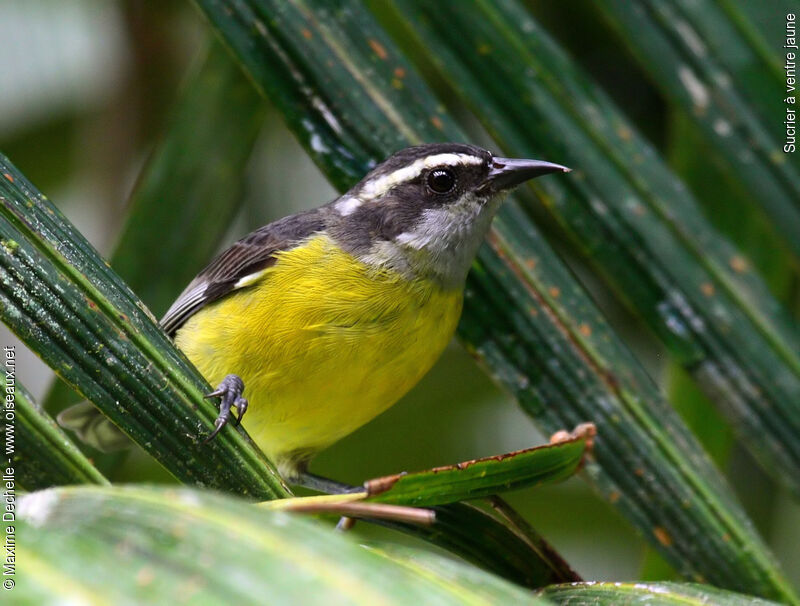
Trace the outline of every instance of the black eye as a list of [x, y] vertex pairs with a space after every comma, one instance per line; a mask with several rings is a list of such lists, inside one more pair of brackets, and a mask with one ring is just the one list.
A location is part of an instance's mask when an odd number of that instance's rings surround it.
[[456, 180], [452, 170], [441, 168], [432, 170], [427, 177], [427, 185], [432, 191], [438, 194], [445, 194], [449, 192], [454, 188]]

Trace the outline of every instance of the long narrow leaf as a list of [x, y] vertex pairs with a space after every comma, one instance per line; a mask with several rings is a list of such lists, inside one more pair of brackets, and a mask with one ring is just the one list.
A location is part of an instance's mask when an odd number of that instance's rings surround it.
[[[451, 573], [452, 560], [434, 556], [429, 552], [410, 548], [396, 544], [380, 544], [376, 546], [371, 544], [369, 547], [394, 562], [400, 564], [421, 575], [429, 575], [434, 574], [440, 577], [449, 578]], [[485, 587], [485, 579], [476, 575], [474, 579], [462, 574], [459, 578], [461, 582], [467, 584], [477, 592], [483, 593]], [[522, 583], [523, 586], [537, 588], [542, 585]], [[550, 581], [543, 584], [559, 583], [549, 574]], [[486, 599], [492, 599], [491, 595], [487, 594]]]
[[550, 444], [416, 472], [402, 473], [370, 479], [364, 483], [363, 491], [346, 494], [299, 498], [267, 503], [269, 508], [296, 510], [297, 503], [312, 506], [316, 503], [332, 504], [341, 503], [351, 504], [360, 500], [368, 504], [388, 504], [419, 507], [426, 507], [482, 498], [510, 491], [561, 481], [571, 476], [578, 471], [582, 463], [591, 456], [591, 443], [596, 431], [593, 425], [586, 425], [578, 429], [566, 439]]
[[682, 583], [615, 583], [602, 582], [598, 583], [577, 583], [555, 586], [544, 589], [538, 594], [557, 604], [571, 605], [584, 604], [615, 606], [621, 604], [647, 604], [651, 606], [704, 606], [711, 604], [718, 606], [763, 606], [774, 605], [778, 603], [760, 599], [748, 595], [726, 591], [705, 585]]
[[766, 468], [800, 494], [800, 336], [795, 325], [748, 268], [747, 261], [709, 226], [693, 199], [660, 158], [597, 87], [579, 71], [514, 0], [465, 4], [447, 0], [435, 3], [401, 0], [397, 2], [414, 22], [448, 78], [507, 149], [515, 155], [552, 154], [578, 170], [577, 179], [547, 184], [555, 192], [554, 202], [546, 205], [623, 299], [650, 324], [671, 351], [719, 405]]
[[[129, 217], [111, 263], [148, 302], [161, 310], [190, 277], [188, 273], [206, 261], [211, 254], [234, 209], [242, 171], [263, 113], [264, 102], [226, 52], [215, 45], [181, 97], [167, 131], [148, 162], [132, 197]], [[569, 473], [576, 468], [583, 454], [583, 444], [576, 447], [573, 443], [552, 447], [565, 455], [561, 469], [540, 470], [536, 463], [542, 452], [526, 455], [499, 464], [499, 471], [486, 478], [474, 478], [477, 467], [460, 472], [457, 484], [474, 496], [474, 491], [465, 480], [471, 478], [486, 491], [488, 482], [521, 484], [545, 480], [560, 472]], [[423, 537], [436, 544], [446, 545], [457, 554], [487, 562], [507, 561], [501, 541], [471, 544], [464, 554], [457, 549], [465, 540], [456, 531], [457, 520], [450, 525], [437, 525], [436, 531]], [[511, 579], [528, 579], [530, 586], [539, 587], [547, 583], [567, 581], [570, 577], [535, 572], [551, 568], [539, 565], [539, 554], [516, 539], [517, 566], [503, 565], [496, 568]], [[498, 520], [483, 516], [482, 533], [514, 541], [514, 534]], [[44, 450], [31, 450], [32, 458], [46, 467], [48, 456]], [[437, 485], [428, 488], [428, 493], [436, 489]]]
[[370, 480], [366, 484], [370, 502], [400, 504], [421, 507], [445, 504], [484, 497], [504, 492], [563, 480], [574, 474], [591, 451], [588, 445], [596, 432], [594, 426], [580, 428], [568, 440], [511, 453], [474, 460], [421, 472], [402, 474]]
[[[111, 265], [157, 316], [163, 314], [177, 295], [216, 252], [241, 200], [244, 170], [266, 114], [266, 104], [237, 65], [219, 43], [213, 43], [203, 62], [181, 96], [166, 131], [142, 172], [129, 202], [130, 208], [123, 231], [110, 258]], [[153, 268], [166, 269], [153, 276]]]
[[367, 492], [358, 493], [293, 498], [271, 501], [259, 505], [269, 510], [318, 515], [345, 516], [352, 519], [361, 519], [397, 530], [424, 540], [449, 551], [463, 559], [515, 583], [531, 588], [539, 588], [550, 584], [582, 580], [547, 542], [537, 533], [511, 508], [497, 497], [491, 498], [497, 512], [493, 512], [467, 503], [458, 503], [422, 508], [376, 503], [365, 500]]
[[64, 600], [66, 595], [77, 601], [105, 595], [113, 603], [168, 603], [189, 601], [200, 604], [239, 603], [243, 604], [284, 603], [322, 604], [341, 603], [378, 604], [440, 603], [444, 604], [537, 603], [537, 599], [515, 585], [453, 561], [449, 576], [423, 575], [320, 525], [285, 513], [260, 511], [239, 500], [196, 491], [134, 488], [70, 489], [37, 492], [24, 498], [20, 504], [20, 524], [18, 600], [42, 603], [40, 595]]
[[[371, 520], [426, 540], [507, 579], [531, 588], [538, 588], [548, 584], [581, 580], [562, 559], [509, 505], [493, 496], [494, 514], [457, 501], [472, 500], [510, 490], [562, 480], [575, 472], [590, 455], [594, 426], [583, 426], [557, 443], [420, 472], [378, 478], [366, 481], [364, 492], [341, 495], [314, 496], [271, 501], [261, 506], [274, 510], [311, 513], [332, 513]], [[407, 518], [409, 506], [433, 508], [435, 517], [426, 524], [411, 523]], [[402, 505], [404, 512], [385, 512], [383, 508]]]
[[241, 434], [231, 430], [209, 444], [202, 444], [202, 437], [209, 432], [216, 414], [213, 406], [202, 398], [209, 387], [162, 332], [144, 306], [74, 227], [4, 156], [0, 156], [0, 318], [66, 381], [99, 407], [114, 422], [180, 480], [268, 499], [288, 494], [280, 479], [265, 457]]
[[525, 587], [536, 588], [555, 583], [573, 582], [582, 580], [544, 539], [526, 524], [515, 524], [522, 521], [516, 515], [511, 524], [507, 518], [490, 513], [479, 507], [464, 502], [434, 507], [435, 519], [432, 525], [415, 525], [404, 523], [381, 522], [385, 526], [397, 529], [425, 540], [445, 549], [478, 566]]
[[[164, 133], [145, 164], [129, 201], [126, 219], [109, 261], [112, 267], [155, 315], [160, 316], [196, 273], [206, 264], [218, 247], [240, 202], [244, 169], [264, 118], [266, 104], [219, 43], [212, 45], [203, 61], [191, 75], [172, 112]], [[46, 409], [55, 413], [78, 399], [64, 383], [56, 382], [43, 402]]]
[[731, 174], [746, 186], [752, 197], [754, 206], [766, 212], [796, 254], [800, 253], [800, 164], [797, 153], [784, 153], [786, 111], [793, 107], [785, 102], [786, 91], [783, 72], [776, 59], [765, 53], [756, 33], [751, 30], [736, 3], [690, 2], [683, 0], [664, 2], [648, 0], [632, 5], [621, 0], [604, 0], [597, 4], [630, 46], [659, 89], [691, 119], [710, 144], [709, 149], [728, 164]]
[[[793, 593], [707, 458], [660, 396], [651, 381], [606, 324], [585, 293], [514, 203], [508, 202], [496, 220], [489, 247], [484, 247], [469, 280], [460, 334], [472, 350], [549, 433], [590, 420], [599, 426], [595, 449], [599, 465], [587, 465], [587, 474], [604, 496], [610, 500], [684, 573], [730, 586], [745, 586], [762, 594], [793, 599]], [[196, 1], [248, 71], [258, 87], [275, 102], [305, 147], [338, 188], [348, 188], [374, 161], [403, 146], [426, 140], [464, 140], [461, 132], [386, 35], [356, 2], [282, 2], [263, 0], [200, 0]]]
[[81, 452], [48, 414], [40, 408], [17, 378], [14, 364], [14, 372], [7, 364], [9, 360], [14, 360], [14, 353], [10, 358], [7, 351], [2, 353], [8, 372], [0, 369], [0, 378], [5, 396], [5, 452], [10, 458], [9, 464], [15, 469], [17, 480], [21, 486], [30, 491], [56, 486], [75, 484], [92, 484], [107, 485], [108, 481]]

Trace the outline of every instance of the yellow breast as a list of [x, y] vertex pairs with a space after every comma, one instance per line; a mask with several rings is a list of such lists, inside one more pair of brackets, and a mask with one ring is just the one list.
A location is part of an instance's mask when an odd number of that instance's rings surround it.
[[214, 386], [229, 372], [242, 376], [250, 406], [243, 425], [270, 458], [288, 475], [316, 452], [343, 437], [392, 405], [422, 378], [438, 358], [455, 331], [462, 305], [462, 291], [444, 291], [428, 280], [408, 280], [399, 274], [367, 266], [343, 251], [327, 236], [317, 235], [295, 249], [277, 254], [278, 260], [258, 281], [200, 310], [177, 332], [176, 343]]

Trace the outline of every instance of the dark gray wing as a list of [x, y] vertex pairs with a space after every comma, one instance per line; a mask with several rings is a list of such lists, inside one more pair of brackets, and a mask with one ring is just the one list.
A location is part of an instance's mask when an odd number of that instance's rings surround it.
[[324, 211], [320, 208], [284, 218], [260, 228], [237, 242], [218, 256], [194, 278], [165, 314], [160, 323], [165, 332], [172, 335], [195, 313], [205, 305], [219, 299], [237, 288], [239, 281], [275, 264], [275, 253], [290, 248], [300, 241], [325, 228]]

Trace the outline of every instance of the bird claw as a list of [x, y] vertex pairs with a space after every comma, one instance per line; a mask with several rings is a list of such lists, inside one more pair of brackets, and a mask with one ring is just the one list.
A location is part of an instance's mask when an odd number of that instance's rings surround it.
[[237, 409], [237, 417], [235, 421], [235, 426], [239, 426], [244, 415], [248, 408], [249, 404], [248, 400], [242, 397], [238, 397], [234, 402], [233, 406]]
[[[235, 427], [239, 425], [248, 407], [248, 401], [241, 396], [244, 390], [244, 384], [242, 380], [238, 375], [232, 374], [226, 376], [214, 391], [204, 396], [206, 398], [220, 397], [219, 414], [215, 422], [215, 429], [207, 436], [203, 442], [205, 444], [212, 440], [221, 430], [227, 424], [233, 419]], [[235, 408], [238, 414], [235, 417], [231, 411]]]

